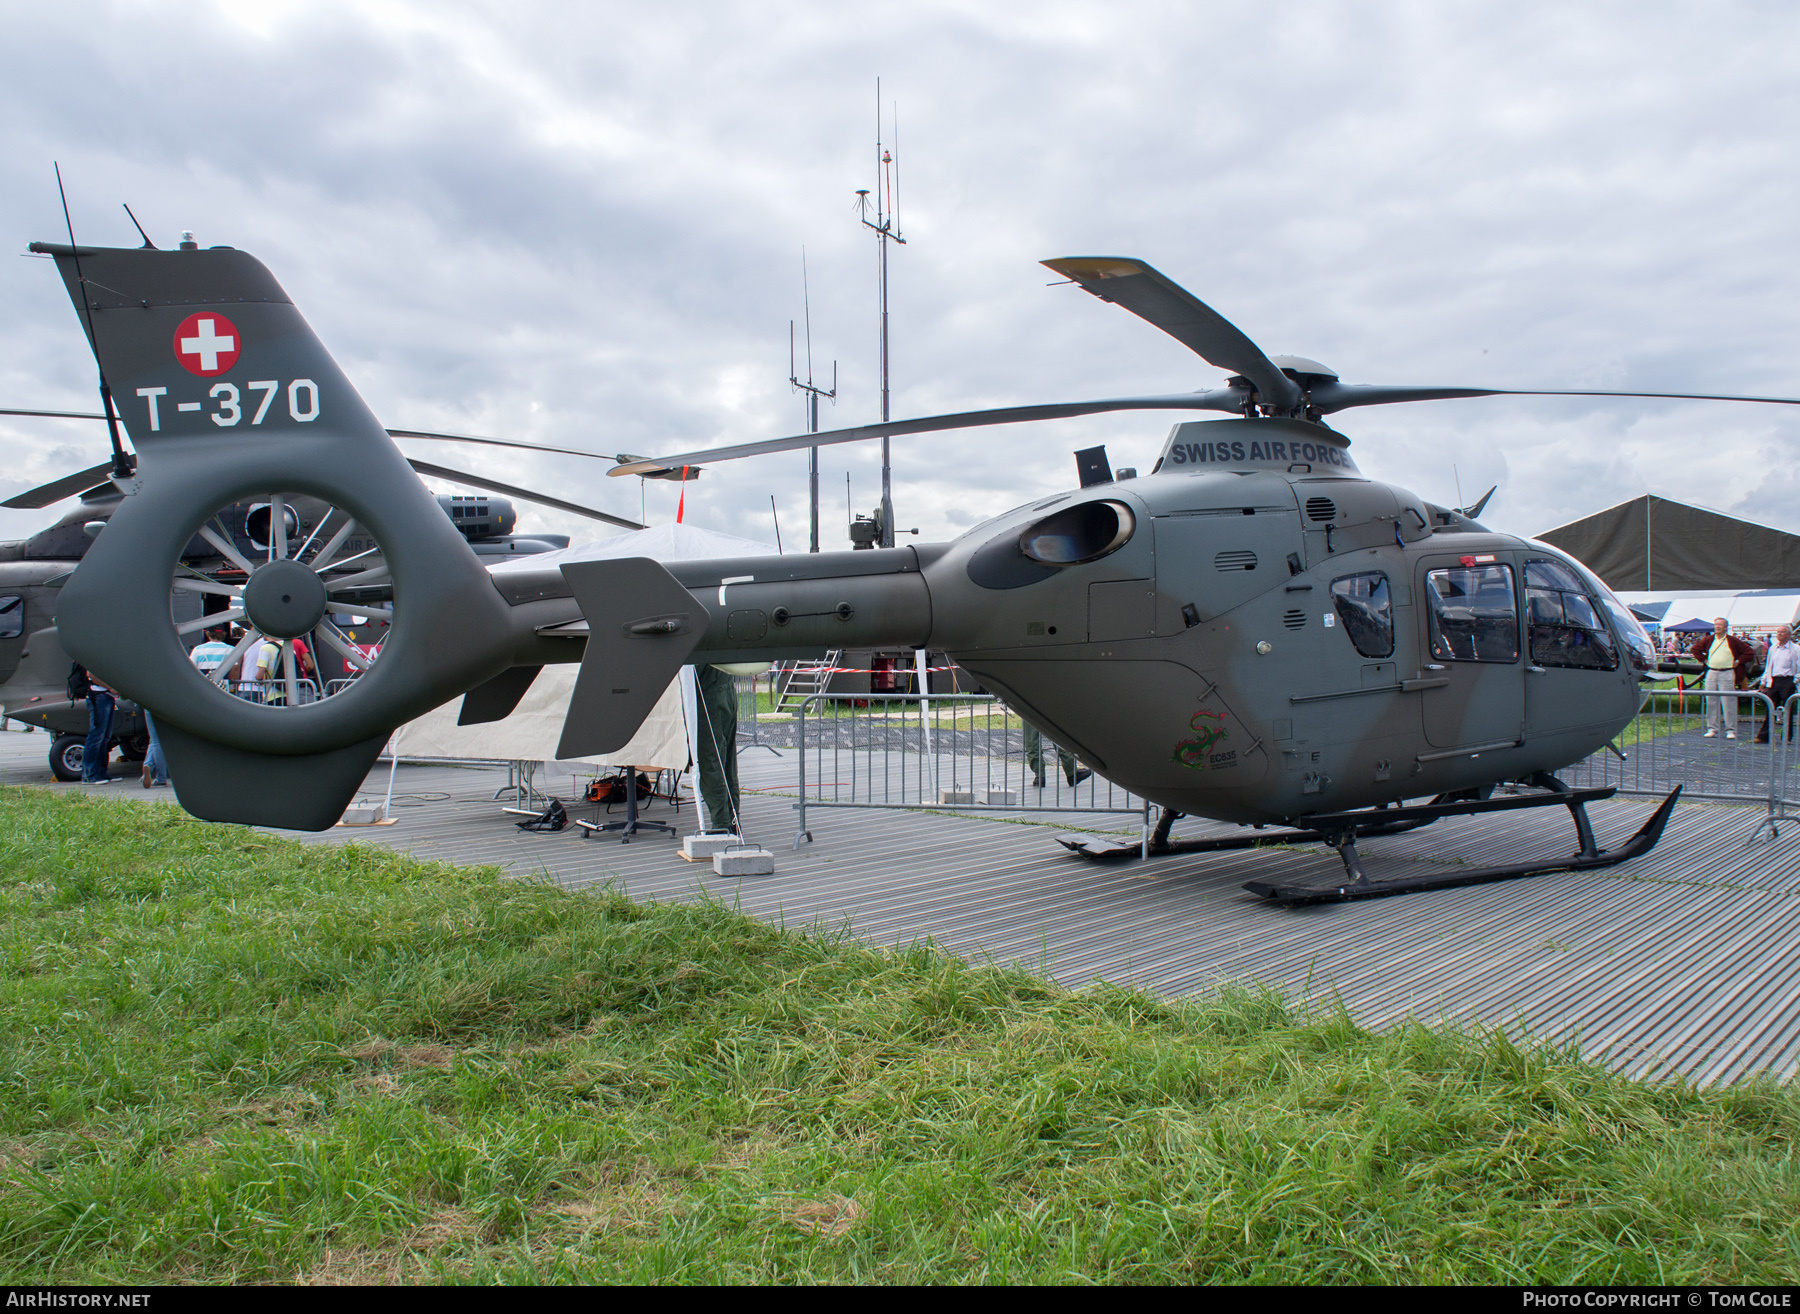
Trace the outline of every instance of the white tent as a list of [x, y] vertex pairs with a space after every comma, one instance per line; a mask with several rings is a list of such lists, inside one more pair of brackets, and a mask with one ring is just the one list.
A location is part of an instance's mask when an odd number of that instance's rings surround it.
[[1695, 619], [1710, 625], [1716, 617], [1724, 616], [1730, 628], [1772, 630], [1776, 625], [1793, 623], [1800, 608], [1800, 590], [1756, 590], [1733, 593], [1713, 591], [1648, 592], [1630, 591], [1618, 595], [1628, 606], [1667, 601], [1669, 605], [1659, 621], [1663, 630]]
[[541, 554], [509, 558], [492, 567], [493, 573], [504, 574], [538, 570], [571, 562], [630, 557], [645, 557], [664, 562], [711, 559], [739, 556], [775, 556], [777, 550], [771, 545], [682, 524], [673, 523], [627, 532]]
[[[455, 699], [403, 727], [396, 736], [397, 751], [407, 757], [553, 762], [579, 666], [573, 662], [545, 666], [512, 714], [499, 721], [459, 727], [462, 699]], [[506, 560], [491, 568], [496, 575], [540, 569], [574, 561], [645, 557], [665, 562], [776, 554], [772, 546], [679, 523], [629, 532], [555, 551]], [[683, 711], [682, 680], [673, 681], [633, 739], [617, 753], [564, 760], [566, 770], [589, 766], [639, 766], [683, 768], [690, 758], [693, 735]]]

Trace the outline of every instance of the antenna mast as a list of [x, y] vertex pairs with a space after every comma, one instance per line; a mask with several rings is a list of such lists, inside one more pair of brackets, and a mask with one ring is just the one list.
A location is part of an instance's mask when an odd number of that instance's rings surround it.
[[[830, 391], [816, 387], [813, 379], [810, 334], [810, 302], [804, 246], [802, 250], [803, 299], [808, 376], [804, 385], [798, 379], [794, 353], [794, 323], [790, 320], [790, 384], [796, 389], [805, 393], [810, 434], [819, 432], [818, 403], [820, 396], [835, 400], [837, 383], [837, 362], [833, 361], [833, 381]], [[818, 447], [809, 447], [810, 553], [820, 553]]]
[[[897, 218], [897, 168], [893, 155], [883, 148], [880, 121], [880, 82], [878, 77], [876, 88], [877, 127], [877, 161], [876, 216], [872, 222], [868, 215], [869, 189], [858, 189], [861, 222], [876, 233], [879, 253], [879, 300], [881, 421], [885, 424], [890, 420], [889, 323], [888, 296], [888, 241], [907, 244], [900, 233]], [[880, 547], [894, 547], [893, 512], [891, 484], [890, 437], [884, 433], [881, 439], [882, 457], [882, 482]], [[895, 150], [897, 151], [897, 105], [895, 111]]]

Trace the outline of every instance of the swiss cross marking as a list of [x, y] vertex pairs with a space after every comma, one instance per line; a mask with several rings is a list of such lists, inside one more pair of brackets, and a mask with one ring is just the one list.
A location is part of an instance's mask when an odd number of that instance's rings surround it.
[[215, 312], [197, 312], [184, 319], [176, 331], [173, 344], [177, 360], [192, 374], [208, 377], [224, 373], [236, 363], [241, 349], [241, 336], [232, 321]]

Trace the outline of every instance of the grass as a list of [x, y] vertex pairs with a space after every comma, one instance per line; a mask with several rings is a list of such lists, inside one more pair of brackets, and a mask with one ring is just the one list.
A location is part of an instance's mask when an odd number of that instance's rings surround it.
[[189, 820], [170, 807], [0, 789], [0, 954], [6, 996], [0, 1014], [0, 1283], [446, 1281], [1765, 1283], [1789, 1282], [1800, 1268], [1800, 1096], [1768, 1084], [1716, 1092], [1624, 1079], [1563, 1052], [1422, 1025], [1366, 1032], [1335, 1011], [1309, 1017], [1260, 992], [1176, 1005], [1113, 987], [1071, 993], [1025, 973], [967, 965], [928, 946], [878, 953], [835, 935], [777, 930], [715, 905], [650, 907], [351, 846], [309, 845]]

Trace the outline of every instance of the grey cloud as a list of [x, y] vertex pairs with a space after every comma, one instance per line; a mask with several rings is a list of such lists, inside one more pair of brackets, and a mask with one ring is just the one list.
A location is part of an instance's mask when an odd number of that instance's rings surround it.
[[[1244, 326], [1266, 348], [1325, 359], [1350, 380], [1793, 392], [1796, 17], [1781, 6], [1728, 5], [1689, 15], [1616, 4], [1538, 12], [1493, 5], [1292, 5], [1278, 25], [1250, 8], [1178, 5], [916, 6], [874, 14], [722, 4], [683, 8], [420, 6], [380, 21], [351, 6], [294, 6], [259, 35], [217, 10], [90, 6], [76, 67], [44, 55], [67, 46], [64, 12], [17, 10], [0, 64], [0, 108], [9, 124], [0, 213], [17, 246], [61, 227], [47, 161], [63, 159], [84, 239], [129, 240], [116, 199], [127, 197], [162, 241], [185, 225], [264, 257], [389, 422], [647, 452], [798, 431], [802, 411], [786, 385], [786, 321], [800, 316], [798, 248], [808, 246], [817, 359], [841, 361], [842, 396], [827, 425], [875, 415], [874, 243], [854, 220], [852, 189], [872, 184], [872, 79], [900, 102], [903, 213], [911, 243], [893, 256], [896, 413], [1211, 385], [1219, 376], [1146, 324], [1050, 281], [1042, 256], [1115, 252], [1146, 257]], [[1469, 402], [1339, 416], [1364, 467], [1444, 498], [1453, 462], [1470, 497], [1501, 479], [1502, 524], [1531, 532], [1641, 492], [1703, 486], [1724, 505], [1755, 502], [1766, 452], [1792, 451], [1793, 425], [1739, 408], [1609, 408], [1571, 402]], [[1116, 462], [1148, 465], [1169, 420], [1142, 415], [896, 445], [899, 517], [937, 535], [1071, 481], [1070, 449], [1106, 441]], [[36, 261], [0, 264], [0, 392], [17, 404], [85, 403], [93, 375], [61, 290]], [[803, 457], [710, 469], [692, 491], [690, 513], [721, 529], [767, 539], [772, 492], [790, 545], [804, 512]], [[462, 464], [630, 511], [639, 489], [574, 460], [459, 453]], [[826, 454], [827, 545], [841, 545], [843, 471], [852, 471], [859, 508], [875, 500], [872, 452]], [[14, 424], [1, 429], [13, 476], [73, 452], [68, 437]], [[671, 516], [677, 493], [652, 485], [649, 514]]]

